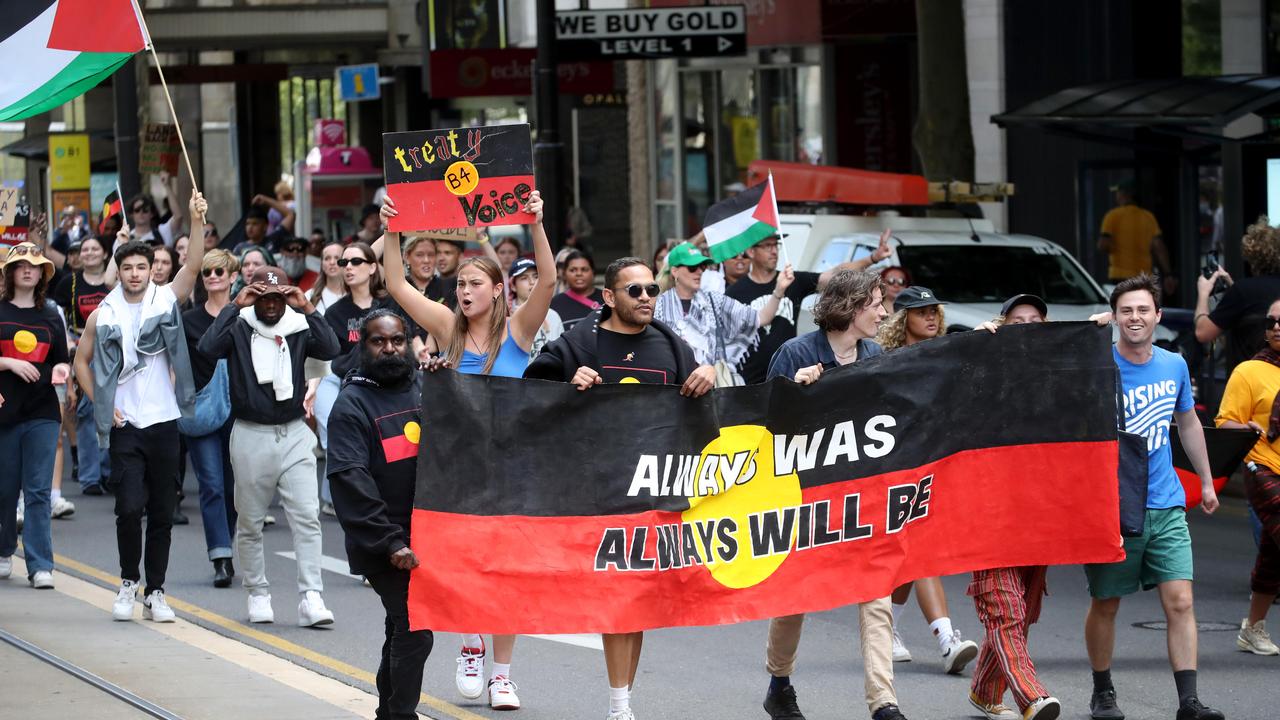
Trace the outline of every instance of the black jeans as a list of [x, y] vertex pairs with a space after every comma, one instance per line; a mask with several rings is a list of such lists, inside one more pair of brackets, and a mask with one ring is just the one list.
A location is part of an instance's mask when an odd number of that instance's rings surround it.
[[424, 665], [433, 646], [433, 634], [431, 630], [410, 631], [407, 603], [409, 580], [409, 571], [393, 570], [366, 576], [368, 580], [379, 596], [386, 612], [385, 637], [376, 682], [380, 702], [375, 717], [379, 720], [417, 719], [416, 710], [420, 697]]
[[175, 487], [179, 457], [179, 437], [175, 420], [141, 428], [126, 425], [112, 429], [110, 436], [111, 479], [115, 489], [115, 508], [118, 546], [122, 579], [139, 582], [139, 564], [143, 559], [142, 515], [145, 507], [147, 518], [145, 557], [146, 593], [163, 589], [169, 557], [173, 515], [176, 503]]

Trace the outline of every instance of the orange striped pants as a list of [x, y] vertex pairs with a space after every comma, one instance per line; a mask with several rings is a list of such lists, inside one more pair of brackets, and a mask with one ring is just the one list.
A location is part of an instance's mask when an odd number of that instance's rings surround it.
[[1048, 696], [1048, 692], [1038, 680], [1027, 646], [1028, 627], [1038, 619], [1045, 588], [1046, 566], [1000, 568], [975, 572], [967, 592], [973, 599], [978, 617], [984, 626], [986, 633], [973, 677], [971, 689], [980, 701], [993, 704], [1000, 702], [1006, 690], [1011, 691], [1019, 709], [1023, 711], [1039, 698]]

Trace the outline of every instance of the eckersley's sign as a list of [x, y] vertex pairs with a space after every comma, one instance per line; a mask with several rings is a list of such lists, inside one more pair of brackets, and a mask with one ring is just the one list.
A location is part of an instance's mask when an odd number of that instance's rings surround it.
[[[431, 96], [439, 98], [481, 96], [519, 96], [532, 94], [532, 74], [536, 51], [525, 47], [489, 50], [437, 50], [429, 53], [429, 92]], [[611, 92], [615, 89], [612, 63], [598, 62], [568, 62], [557, 65], [559, 91], [563, 94], [580, 95]]]

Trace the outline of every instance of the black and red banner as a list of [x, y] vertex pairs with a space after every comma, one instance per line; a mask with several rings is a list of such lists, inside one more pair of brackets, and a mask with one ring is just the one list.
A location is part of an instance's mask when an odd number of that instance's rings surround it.
[[387, 223], [390, 231], [407, 232], [445, 228], [469, 228], [492, 225], [531, 224], [535, 217], [521, 210], [535, 186], [534, 179], [530, 127], [526, 124], [383, 133], [384, 154], [383, 162], [387, 193], [400, 213]]
[[[1204, 427], [1204, 432], [1211, 473], [1216, 491], [1220, 491], [1257, 442], [1259, 436], [1251, 430]], [[1202, 492], [1200, 480], [1182, 445], [1179, 432], [1170, 432], [1172, 458], [1176, 473], [1186, 493], [1187, 509], [1193, 508], [1202, 502]]]
[[1117, 481], [1116, 373], [1107, 330], [1083, 322], [1011, 326], [998, 333], [953, 334], [826, 373], [808, 388], [780, 379], [766, 384], [716, 390], [699, 400], [681, 397], [677, 386], [599, 385], [583, 393], [566, 384], [438, 372], [423, 378], [423, 434], [411, 543], [422, 564], [412, 572], [409, 603], [412, 627], [449, 631], [513, 633], [626, 632], [658, 627], [723, 624], [826, 609], [885, 596], [904, 581], [994, 567], [1122, 560]]

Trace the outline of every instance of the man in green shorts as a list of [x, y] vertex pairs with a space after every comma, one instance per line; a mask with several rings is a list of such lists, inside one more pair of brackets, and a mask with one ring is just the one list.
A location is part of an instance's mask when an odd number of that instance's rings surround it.
[[1094, 688], [1090, 708], [1094, 720], [1123, 720], [1110, 672], [1115, 640], [1115, 621], [1122, 596], [1157, 587], [1168, 625], [1168, 651], [1179, 699], [1178, 720], [1223, 720], [1224, 714], [1201, 704], [1196, 691], [1197, 631], [1193, 607], [1193, 570], [1191, 540], [1185, 515], [1186, 495], [1173, 469], [1170, 442], [1171, 424], [1176, 420], [1180, 440], [1202, 482], [1203, 511], [1212, 515], [1219, 505], [1212, 482], [1203, 431], [1194, 408], [1188, 368], [1181, 356], [1153, 346], [1153, 334], [1161, 316], [1159, 284], [1146, 274], [1119, 282], [1109, 299], [1121, 337], [1112, 352], [1120, 370], [1126, 430], [1147, 438], [1149, 479], [1144, 535], [1124, 540], [1125, 561], [1085, 566], [1092, 601], [1085, 623], [1086, 646], [1093, 671]]

